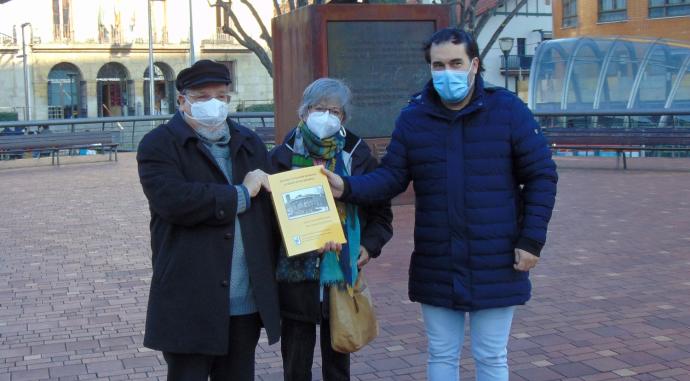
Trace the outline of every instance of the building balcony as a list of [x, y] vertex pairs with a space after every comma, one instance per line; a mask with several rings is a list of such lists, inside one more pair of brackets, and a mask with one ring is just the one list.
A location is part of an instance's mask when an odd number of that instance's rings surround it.
[[230, 45], [234, 46], [238, 45], [237, 41], [230, 35], [223, 32], [222, 28], [218, 27], [212, 35], [207, 38], [202, 39], [201, 43], [202, 47], [205, 46], [225, 46]]
[[161, 31], [155, 31], [151, 34], [153, 34], [153, 44], [157, 44], [164, 45], [169, 43], [168, 34], [167, 28], [164, 27]]
[[505, 56], [501, 56], [500, 72], [502, 75], [515, 76], [521, 75], [524, 76], [528, 76], [530, 71], [533, 55], [508, 55], [507, 66], [507, 71], [506, 68], [506, 61]]
[[18, 45], [16, 36], [5, 35], [7, 34], [0, 33], [0, 46], [5, 47], [15, 47]]

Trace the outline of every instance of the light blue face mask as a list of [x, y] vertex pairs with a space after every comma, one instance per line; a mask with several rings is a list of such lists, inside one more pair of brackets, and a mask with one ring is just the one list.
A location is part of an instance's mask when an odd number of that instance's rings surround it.
[[435, 89], [444, 102], [453, 103], [458, 103], [465, 99], [470, 89], [469, 80], [469, 71], [449, 70], [445, 70], [441, 71], [432, 71], [433, 84]]

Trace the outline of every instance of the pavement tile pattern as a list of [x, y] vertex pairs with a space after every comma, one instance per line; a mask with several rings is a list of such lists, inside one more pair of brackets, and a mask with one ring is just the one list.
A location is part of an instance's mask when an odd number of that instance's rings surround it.
[[[526, 306], [519, 307], [513, 324], [509, 352], [512, 381], [690, 380], [690, 159], [630, 159], [630, 171], [615, 170], [615, 160], [591, 158], [559, 158], [559, 194], [547, 244], [538, 267], [532, 272], [533, 298]], [[116, 164], [97, 157], [85, 160], [66, 158], [62, 167], [51, 167], [45, 159], [0, 164], [0, 381], [39, 380], [165, 380], [166, 368], [161, 354], [142, 347], [143, 329], [151, 273], [147, 204], [139, 185], [133, 153], [123, 153]], [[414, 207], [395, 205], [395, 235], [380, 257], [366, 266], [382, 333], [369, 347], [352, 356], [352, 380], [425, 380], [426, 343], [419, 305], [407, 299], [407, 272], [412, 243]], [[282, 380], [279, 345], [269, 346], [263, 336], [256, 357], [257, 381]], [[461, 362], [463, 380], [474, 379], [473, 364], [467, 342]], [[313, 370], [314, 380], [321, 380], [321, 359], [317, 354]]]

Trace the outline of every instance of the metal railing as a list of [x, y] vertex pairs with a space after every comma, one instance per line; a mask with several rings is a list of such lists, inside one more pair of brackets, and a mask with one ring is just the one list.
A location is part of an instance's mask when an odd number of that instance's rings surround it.
[[0, 33], [0, 45], [5, 46], [16, 46], [17, 44], [17, 40], [15, 36], [11, 36], [3, 33]]
[[223, 28], [218, 26], [215, 30], [215, 33], [201, 41], [202, 45], [233, 45], [238, 43], [232, 36], [228, 34], [223, 32]]
[[[614, 111], [598, 110], [535, 112], [534, 115], [542, 129], [544, 135], [549, 141], [557, 156], [618, 156], [621, 152], [613, 152], [609, 149], [598, 147], [600, 145], [608, 146], [615, 145], [622, 148], [617, 151], [626, 151], [627, 157], [688, 157], [690, 150], [687, 139], [690, 135], [690, 109], [660, 110], [649, 110], [639, 109]], [[557, 141], [564, 142], [564, 136], [576, 141], [597, 141], [597, 144], [570, 143], [578, 148], [560, 147], [564, 144], [556, 144]], [[629, 149], [621, 149], [631, 144], [631, 142], [637, 142]]]
[[[508, 64], [507, 71], [529, 71], [531, 67], [533, 56], [531, 55], [508, 55]], [[506, 64], [505, 56], [501, 56], [501, 64], [500, 68], [502, 73], [506, 71]]]
[[623, 129], [648, 128], [690, 128], [690, 109], [661, 110], [657, 109], [651, 110], [638, 109], [636, 110], [593, 110], [571, 111], [542, 111], [533, 113], [539, 122], [542, 128], [619, 128]]
[[[686, 130], [690, 131], [690, 109], [680, 109], [676, 110], [635, 110], [607, 111], [601, 110], [591, 111], [572, 111], [534, 112], [534, 116], [539, 122], [547, 138], [551, 130], [560, 130], [572, 128], [579, 129], [585, 128], [589, 129], [642, 130], [652, 131], [656, 128]], [[0, 135], [8, 133], [33, 133], [38, 131], [39, 127], [48, 126], [55, 133], [81, 132], [98, 130], [103, 131], [120, 129], [121, 133], [120, 151], [135, 151], [142, 137], [156, 126], [169, 120], [174, 114], [163, 115], [124, 117], [82, 118], [0, 122]], [[255, 130], [259, 128], [275, 128], [274, 112], [240, 112], [228, 114], [230, 118], [245, 126]]]
[[169, 43], [167, 27], [163, 27], [161, 31], [157, 30], [153, 31], [153, 43], [156, 44], [160, 44], [164, 45]]
[[[119, 151], [135, 151], [142, 137], [147, 133], [160, 124], [167, 122], [174, 114], [163, 115], [124, 117], [80, 118], [0, 122], [0, 134], [31, 133], [38, 132], [39, 127], [48, 126], [53, 133], [72, 133], [77, 132], [118, 130], [122, 131]], [[251, 129], [262, 128], [274, 128], [274, 114], [270, 112], [244, 112], [242, 113], [229, 113], [230, 118]]]

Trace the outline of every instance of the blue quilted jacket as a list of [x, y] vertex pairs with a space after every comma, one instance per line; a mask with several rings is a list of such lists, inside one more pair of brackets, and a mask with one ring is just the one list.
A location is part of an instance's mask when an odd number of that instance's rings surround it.
[[523, 304], [530, 298], [531, 286], [527, 273], [513, 270], [515, 247], [539, 255], [546, 239], [547, 227], [555, 201], [557, 178], [556, 167], [545, 139], [531, 112], [519, 98], [502, 88], [484, 88], [482, 79], [478, 76], [471, 102], [462, 110], [453, 112], [443, 106], [430, 81], [421, 93], [414, 96], [398, 117], [390, 144], [379, 168], [369, 174], [345, 178], [344, 200], [359, 203], [368, 203], [390, 198], [404, 191], [412, 180], [416, 199], [414, 246], [409, 269], [409, 296], [412, 301], [459, 310], [468, 311]]

